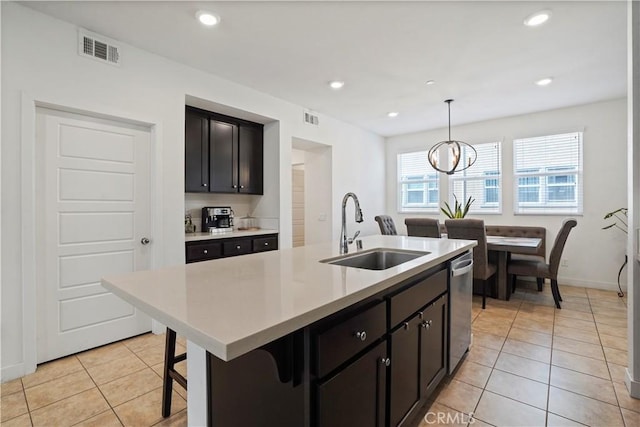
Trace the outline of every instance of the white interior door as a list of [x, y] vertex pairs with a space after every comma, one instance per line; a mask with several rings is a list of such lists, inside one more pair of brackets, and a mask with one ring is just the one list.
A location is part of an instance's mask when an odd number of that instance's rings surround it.
[[141, 243], [142, 238], [150, 239], [150, 132], [147, 128], [48, 109], [38, 109], [36, 135], [38, 172], [36, 193], [38, 254], [37, 285], [38, 363], [64, 356], [148, 331], [151, 327], [151, 318], [100, 286], [102, 276], [150, 268], [150, 247]]

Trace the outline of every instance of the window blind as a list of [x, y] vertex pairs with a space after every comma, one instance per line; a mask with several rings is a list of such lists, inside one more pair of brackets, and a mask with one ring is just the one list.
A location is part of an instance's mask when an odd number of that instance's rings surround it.
[[516, 214], [582, 214], [583, 208], [583, 153], [582, 132], [569, 133], [514, 140], [514, 210]]
[[[501, 193], [502, 180], [501, 165], [501, 143], [496, 141], [491, 143], [477, 144], [473, 145], [477, 152], [477, 160], [469, 169], [454, 174], [449, 177], [449, 203], [453, 208], [454, 195], [460, 203], [464, 204], [469, 197], [475, 199], [470, 209], [469, 213], [501, 213], [502, 200]], [[463, 147], [462, 158], [468, 158], [470, 149]]]
[[397, 158], [398, 182], [398, 212], [437, 212], [439, 209], [439, 190], [438, 177], [436, 171], [432, 169], [428, 163], [427, 154], [427, 150], [421, 151], [398, 154]]

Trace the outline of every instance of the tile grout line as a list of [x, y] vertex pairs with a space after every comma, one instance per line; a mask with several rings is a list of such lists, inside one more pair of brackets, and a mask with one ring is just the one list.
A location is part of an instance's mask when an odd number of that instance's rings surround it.
[[[79, 361], [81, 365], [91, 380], [94, 384], [96, 388], [107, 404], [109, 408], [113, 413], [122, 426], [124, 426], [124, 424], [113, 407], [91, 375], [88, 371], [88, 370], [84, 363], [78, 358]], [[81, 422], [85, 421], [91, 418], [90, 416], [89, 418], [79, 422]]]
[[[624, 425], [626, 426], [626, 422], [618, 396], [618, 394], [613, 383], [613, 377], [610, 370], [609, 365], [606, 354], [604, 350], [604, 346], [601, 340], [597, 322], [596, 323], [596, 330], [598, 333], [598, 339], [602, 348], [605, 359], [605, 363], [610, 376], [611, 381], [611, 385], [613, 389], [614, 395], [617, 405], [620, 416]], [[594, 320], [595, 322], [595, 315]], [[590, 303], [590, 298], [589, 301]], [[590, 306], [591, 308], [591, 303]]]
[[29, 415], [29, 419], [32, 427], [34, 424], [28, 400], [27, 401], [26, 391], [22, 378], [20, 378], [20, 382], [25, 401], [27, 408], [27, 414]]

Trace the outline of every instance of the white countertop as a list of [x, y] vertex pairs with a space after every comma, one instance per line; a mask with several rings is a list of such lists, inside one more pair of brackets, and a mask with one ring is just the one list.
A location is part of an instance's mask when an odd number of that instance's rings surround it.
[[279, 230], [269, 229], [245, 230], [230, 229], [230, 231], [211, 233], [206, 232], [190, 233], [185, 233], [185, 242], [200, 241], [204, 240], [219, 239], [229, 238], [246, 237], [256, 236], [270, 234], [277, 234]]
[[364, 250], [375, 248], [394, 248], [431, 252], [429, 254], [391, 268], [377, 271], [332, 265], [318, 261], [339, 255], [337, 242], [285, 249], [176, 266], [150, 271], [143, 271], [103, 278], [103, 286], [222, 360], [228, 361], [371, 296], [475, 246], [476, 241], [421, 238], [402, 236], [378, 236], [363, 237]]

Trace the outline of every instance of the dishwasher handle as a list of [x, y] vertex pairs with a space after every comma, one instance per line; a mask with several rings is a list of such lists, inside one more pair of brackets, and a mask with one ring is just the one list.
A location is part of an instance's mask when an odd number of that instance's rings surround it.
[[452, 265], [452, 277], [455, 277], [460, 276], [466, 274], [472, 270], [473, 268], [473, 259], [465, 259], [453, 264]]

